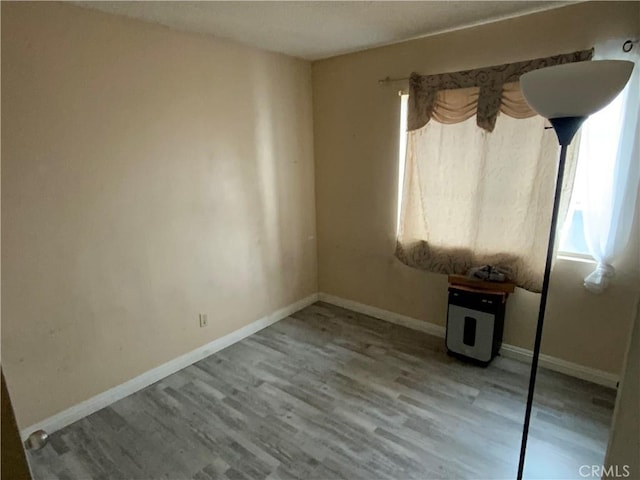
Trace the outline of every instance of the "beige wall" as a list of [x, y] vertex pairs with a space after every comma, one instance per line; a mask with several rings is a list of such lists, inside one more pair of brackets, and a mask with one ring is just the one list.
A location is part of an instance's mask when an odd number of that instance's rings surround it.
[[[23, 428], [243, 326], [317, 291], [311, 88], [310, 63], [225, 42], [63, 4], [2, 3], [2, 362], [19, 422]], [[199, 312], [209, 315], [209, 327], [199, 329]]]
[[[640, 3], [607, 3], [583, 4], [325, 60], [313, 64], [314, 125], [319, 263], [319, 289], [324, 292], [442, 325], [446, 322], [446, 276], [426, 273], [404, 266], [394, 258], [398, 168], [399, 113], [400, 100], [397, 93], [402, 83], [380, 86], [377, 81], [386, 77], [405, 77], [412, 71], [426, 74], [460, 70], [532, 58], [592, 47], [598, 40], [619, 37], [623, 39], [639, 31], [637, 20]], [[599, 297], [585, 291], [581, 284], [591, 265], [560, 260], [553, 274], [543, 346], [544, 353], [608, 372], [620, 372], [638, 288], [623, 279]], [[504, 342], [527, 348], [532, 346], [539, 299], [538, 295], [519, 290], [509, 301]], [[636, 228], [629, 261], [637, 266], [638, 236]]]

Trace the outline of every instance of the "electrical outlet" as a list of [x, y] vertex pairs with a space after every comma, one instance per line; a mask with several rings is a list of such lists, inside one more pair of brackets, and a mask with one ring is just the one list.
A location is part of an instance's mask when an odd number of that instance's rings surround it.
[[206, 327], [208, 324], [208, 319], [207, 314], [199, 314], [199, 323], [201, 328]]

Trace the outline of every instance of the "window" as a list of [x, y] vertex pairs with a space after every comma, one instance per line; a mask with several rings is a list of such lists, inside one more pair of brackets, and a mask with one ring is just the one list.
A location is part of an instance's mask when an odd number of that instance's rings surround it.
[[[567, 215], [560, 234], [559, 252], [566, 254], [591, 257], [588, 246], [585, 232], [585, 211], [589, 206], [589, 202], [597, 202], [597, 199], [589, 198], [589, 183], [596, 181], [601, 185], [614, 185], [613, 177], [615, 169], [616, 156], [610, 153], [617, 150], [619, 138], [623, 105], [623, 95], [619, 95], [612, 103], [598, 113], [591, 116], [583, 128], [579, 143], [577, 168]], [[598, 205], [604, 212], [611, 211], [610, 206]], [[597, 138], [591, 133], [597, 132]]]
[[[429, 75], [411, 74], [410, 96], [402, 96], [400, 106], [402, 120], [407, 122], [407, 133], [401, 135], [398, 187], [398, 216], [395, 257], [407, 266], [430, 272], [464, 274], [473, 266], [489, 264], [503, 269], [517, 286], [535, 292], [540, 292], [543, 273], [541, 266], [546, 255], [546, 241], [556, 177], [558, 142], [553, 130], [545, 129], [544, 119], [535, 114], [522, 95], [517, 79], [521, 72], [558, 63], [590, 60], [593, 49], [564, 55], [466, 71]], [[631, 237], [640, 173], [638, 158], [638, 126], [640, 122], [640, 77], [637, 66], [626, 88], [610, 105], [588, 118], [567, 153], [566, 186], [563, 190], [557, 246], [560, 253], [597, 263], [596, 269], [584, 279], [585, 288], [595, 292], [603, 291], [615, 273], [612, 263], [622, 255]]]
[[406, 156], [407, 138], [407, 116], [408, 94], [404, 94], [403, 92], [399, 92], [401, 99], [400, 113], [399, 152], [398, 196], [397, 211], [396, 234], [397, 235], [399, 231], [401, 215], [402, 197], [404, 186], [404, 177]]
[[[537, 115], [523, 97], [518, 80], [522, 73], [545, 65], [588, 60], [593, 52], [589, 50], [557, 56], [471, 70], [428, 75], [411, 74], [409, 97], [401, 97], [400, 110], [407, 123], [406, 143], [400, 145], [399, 169], [404, 174], [398, 178], [399, 202], [395, 257], [407, 266], [434, 273], [465, 274], [474, 266], [491, 265], [501, 269], [518, 286], [536, 292], [541, 289], [547, 245], [536, 240], [547, 236], [556, 177], [555, 163], [548, 160], [557, 157], [558, 141], [553, 131], [545, 130], [545, 119]], [[575, 171], [575, 155], [571, 154], [571, 172]], [[565, 213], [569, 202], [565, 200], [562, 207]]]
[[[591, 142], [587, 139], [579, 144], [579, 149], [582, 149], [583, 154], [578, 153], [578, 162], [569, 206], [565, 220], [561, 229], [558, 249], [561, 254], [575, 257], [592, 258], [588, 248], [584, 227], [584, 211], [587, 205], [588, 173], [589, 169], [602, 170], [601, 175], [607, 176], [614, 168], [607, 162], [595, 162], [591, 167], [588, 162], [594, 158], [611, 157], [597, 154], [588, 156], [583, 153], [590, 143], [595, 143], [595, 148], [611, 148], [610, 144], [617, 141], [618, 133], [618, 128], [606, 128], [601, 131], [607, 133], [606, 141]], [[400, 93], [400, 126], [399, 159], [398, 194], [396, 233], [399, 229], [401, 214], [402, 194], [404, 186], [404, 180], [407, 140], [406, 135], [408, 94]], [[594, 119], [600, 124], [602, 122], [610, 127], [614, 125], [622, 107], [622, 97], [620, 96], [599, 114], [599, 118]]]
[[560, 253], [578, 256], [590, 256], [584, 232], [584, 212], [586, 200], [586, 172], [584, 168], [581, 168], [579, 163], [574, 181], [572, 194], [566, 218], [561, 230], [559, 247], [558, 250]]

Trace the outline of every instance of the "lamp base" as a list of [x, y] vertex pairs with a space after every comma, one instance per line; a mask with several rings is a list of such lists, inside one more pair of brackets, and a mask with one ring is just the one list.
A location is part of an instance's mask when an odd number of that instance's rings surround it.
[[587, 117], [562, 117], [558, 118], [549, 119], [557, 135], [560, 146], [568, 146], [571, 142], [575, 134]]

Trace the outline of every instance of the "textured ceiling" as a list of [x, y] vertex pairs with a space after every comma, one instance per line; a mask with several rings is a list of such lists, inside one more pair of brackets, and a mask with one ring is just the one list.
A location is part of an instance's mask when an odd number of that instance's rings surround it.
[[145, 2], [112, 1], [108, 2], [73, 2], [78, 5], [114, 14], [123, 15], [171, 27], [179, 30], [203, 33], [253, 46], [310, 60], [319, 59], [441, 32], [461, 28], [566, 5], [570, 2], [540, 1], [350, 1], [233, 1], [186, 2], [176, 1]]

